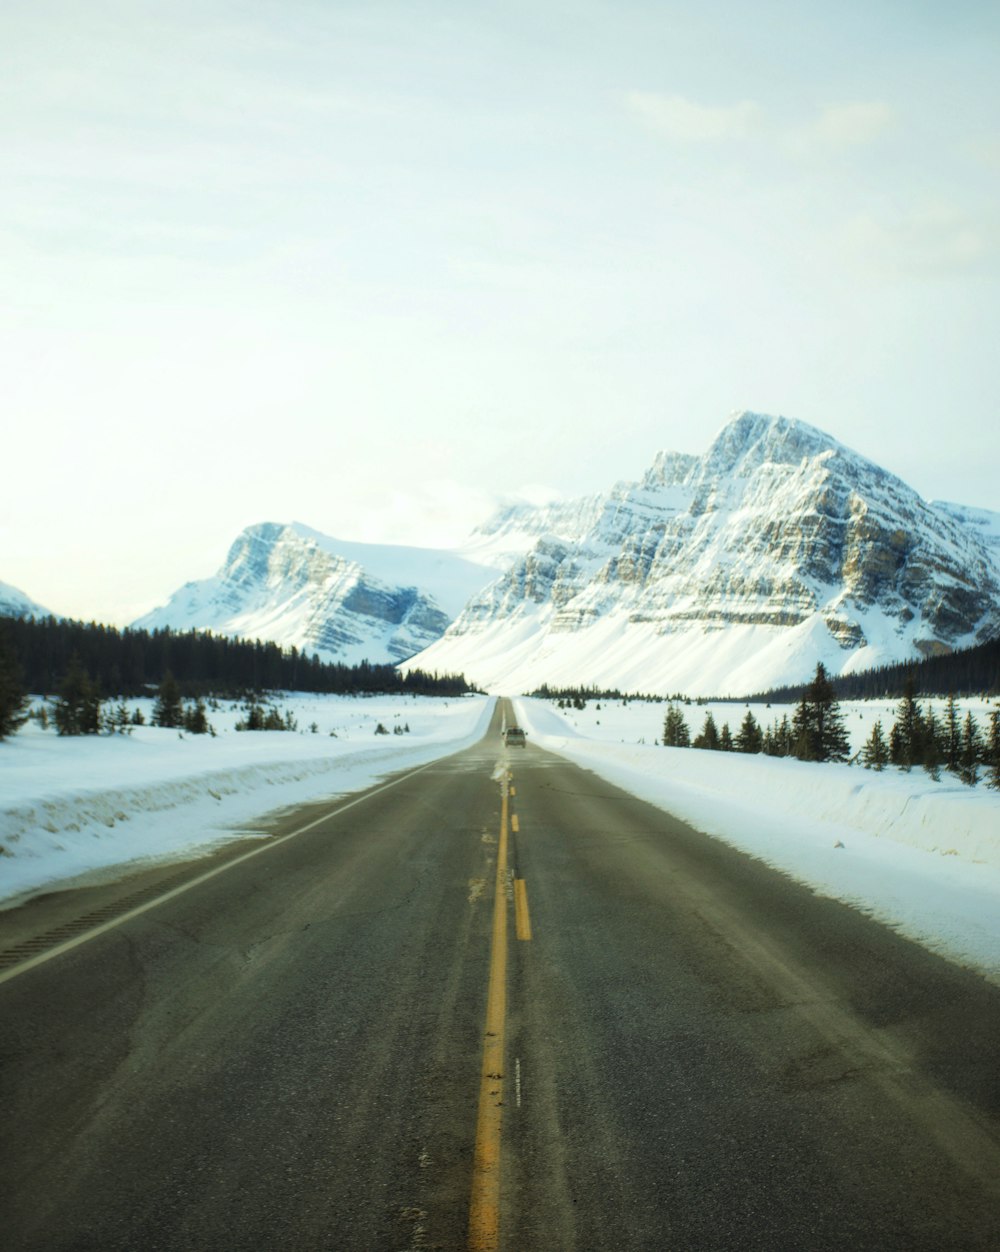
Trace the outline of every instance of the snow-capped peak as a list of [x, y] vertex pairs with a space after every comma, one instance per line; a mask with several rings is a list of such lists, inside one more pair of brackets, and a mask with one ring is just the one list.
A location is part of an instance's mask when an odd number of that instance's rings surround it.
[[805, 422], [746, 411], [734, 414], [701, 458], [661, 452], [639, 483], [617, 484], [600, 500], [586, 533], [561, 539], [548, 534], [477, 598], [418, 663], [439, 668], [460, 668], [483, 685], [527, 691], [543, 682], [613, 686], [633, 690], [737, 694], [807, 677], [821, 659], [833, 673], [876, 665], [971, 643], [1000, 631], [1000, 571], [990, 546], [978, 535], [984, 519], [929, 505], [902, 481]]

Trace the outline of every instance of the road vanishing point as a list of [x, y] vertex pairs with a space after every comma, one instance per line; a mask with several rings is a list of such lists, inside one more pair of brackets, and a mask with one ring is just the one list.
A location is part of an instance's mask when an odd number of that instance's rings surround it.
[[82, 889], [52, 893], [0, 914], [0, 1243], [6, 1252], [228, 1252], [402, 1252], [430, 1249], [518, 1252], [699, 1252], [703, 1250], [933, 1252], [1000, 1249], [1000, 988], [909, 941], [847, 905], [825, 898], [539, 747], [504, 748], [499, 729], [511, 712], [499, 701], [481, 743], [350, 796], [286, 814], [265, 835], [202, 858]]

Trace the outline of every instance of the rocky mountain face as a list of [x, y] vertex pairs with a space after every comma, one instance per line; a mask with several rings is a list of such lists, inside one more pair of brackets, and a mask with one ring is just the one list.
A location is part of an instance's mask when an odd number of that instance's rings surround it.
[[899, 479], [805, 423], [746, 412], [733, 417], [703, 456], [661, 452], [640, 481], [617, 484], [604, 494], [540, 507], [520, 503], [500, 509], [458, 552], [344, 543], [297, 524], [251, 526], [237, 538], [216, 577], [186, 585], [136, 626], [210, 629], [226, 634], [267, 639], [342, 661], [403, 661], [439, 671], [460, 671], [486, 688], [516, 692], [546, 684], [589, 685], [650, 692], [740, 695], [809, 677], [819, 659], [835, 674], [964, 646], [1000, 634], [1000, 516], [962, 505], [926, 502]]
[[1000, 634], [1000, 552], [995, 515], [954, 505], [930, 505], [897, 478], [805, 423], [746, 412], [732, 418], [703, 457], [661, 452], [639, 483], [620, 483], [604, 496], [559, 507], [549, 520], [513, 517], [493, 525], [544, 530], [501, 577], [473, 598], [444, 636], [416, 661], [424, 667], [458, 669], [485, 686], [527, 691], [543, 682], [599, 685], [646, 691], [740, 694], [807, 677], [821, 659], [832, 672], [846, 672], [970, 644]]
[[212, 578], [186, 584], [164, 605], [133, 623], [140, 628], [208, 629], [226, 635], [271, 640], [319, 655], [323, 660], [395, 662], [411, 656], [439, 638], [470, 595], [495, 576], [495, 570], [444, 551], [341, 542], [299, 524], [265, 523], [247, 528], [237, 537], [220, 571]]

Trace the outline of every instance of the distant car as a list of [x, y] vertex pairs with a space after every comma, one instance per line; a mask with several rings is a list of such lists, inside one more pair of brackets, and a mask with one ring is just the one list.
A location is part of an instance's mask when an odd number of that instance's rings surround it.
[[526, 739], [525, 732], [519, 727], [514, 726], [506, 728], [503, 735], [505, 745], [526, 747]]

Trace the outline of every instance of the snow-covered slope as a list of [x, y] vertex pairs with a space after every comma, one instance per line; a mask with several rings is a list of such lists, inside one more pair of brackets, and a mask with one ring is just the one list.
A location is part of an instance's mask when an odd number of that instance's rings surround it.
[[299, 523], [288, 525], [265, 523], [247, 528], [234, 543], [223, 566], [214, 577], [184, 585], [166, 604], [133, 623], [140, 628], [208, 629], [226, 635], [269, 640], [317, 654], [324, 660], [392, 662], [411, 656], [438, 638], [470, 597], [496, 576], [496, 570], [450, 551], [345, 542], [326, 536]]
[[734, 415], [702, 458], [662, 452], [640, 482], [618, 484], [606, 496], [576, 506], [577, 527], [543, 535], [509, 571], [476, 596], [442, 638], [413, 661], [421, 667], [458, 670], [492, 690], [526, 691], [543, 684], [592, 684], [644, 691], [738, 694], [807, 678], [820, 659], [836, 674], [963, 646], [1000, 633], [1000, 557], [980, 511], [930, 505], [900, 480], [806, 423], [746, 412]]
[[932, 507], [959, 523], [980, 542], [992, 551], [995, 561], [1000, 562], [1000, 513], [942, 501], [934, 501]]
[[26, 617], [46, 617], [51, 615], [49, 611], [12, 585], [0, 581], [0, 616], [21, 618]]
[[500, 508], [486, 521], [475, 529], [459, 550], [468, 559], [491, 566], [500, 571], [506, 571], [518, 557], [523, 556], [544, 536], [554, 536], [565, 541], [576, 542], [582, 540], [599, 519], [604, 503], [604, 496], [597, 495], [574, 500], [556, 502], [539, 506], [521, 501]]

